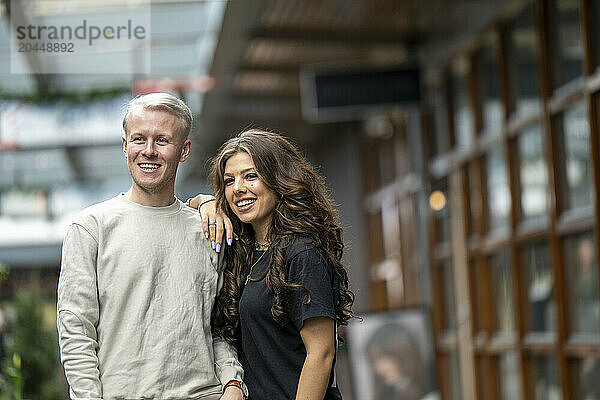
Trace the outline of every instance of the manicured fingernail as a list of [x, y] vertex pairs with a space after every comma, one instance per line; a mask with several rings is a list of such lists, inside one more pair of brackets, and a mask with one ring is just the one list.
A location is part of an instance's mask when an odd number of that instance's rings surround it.
[[215, 241], [213, 241], [211, 242], [212, 248], [213, 249], [215, 249]]
[[205, 238], [208, 239], [209, 237], [209, 233], [208, 232], [204, 232], [205, 234]]
[[227, 241], [227, 242], [230, 247], [232, 243], [232, 239], [230, 237]]
[[222, 245], [218, 244], [216, 246], [216, 252], [218, 253], [220, 252], [221, 246]]

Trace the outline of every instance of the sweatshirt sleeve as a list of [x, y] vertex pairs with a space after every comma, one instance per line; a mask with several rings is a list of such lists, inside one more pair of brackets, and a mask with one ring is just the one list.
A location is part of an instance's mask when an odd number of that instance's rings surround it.
[[[214, 336], [213, 339], [213, 349], [215, 357], [215, 371], [218, 378], [223, 386], [231, 380], [243, 381], [244, 372], [241, 364], [238, 360], [236, 348], [221, 338]], [[219, 273], [217, 283], [217, 288], [216, 293], [218, 294], [223, 285], [223, 264], [224, 254], [222, 251], [216, 260], [213, 259], [216, 264], [216, 269]]]
[[234, 347], [222, 339], [214, 336], [213, 344], [213, 348], [215, 356], [215, 370], [218, 378], [223, 385], [224, 385], [231, 380], [236, 380], [243, 381], [244, 372], [242, 367], [237, 358], [237, 353]]
[[79, 224], [72, 224], [68, 230], [63, 243], [61, 267], [58, 286], [57, 323], [61, 362], [64, 367], [66, 377], [70, 387], [70, 396], [72, 400], [102, 400], [102, 388], [99, 375], [97, 350], [98, 346], [96, 328], [99, 316], [98, 292], [96, 274], [96, 265], [98, 246], [97, 240], [89, 231]]

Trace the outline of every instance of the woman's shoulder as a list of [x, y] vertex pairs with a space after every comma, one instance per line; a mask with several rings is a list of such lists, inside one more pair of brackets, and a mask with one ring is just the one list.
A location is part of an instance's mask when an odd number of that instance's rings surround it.
[[286, 253], [286, 257], [289, 261], [300, 255], [315, 255], [320, 253], [321, 249], [315, 244], [313, 239], [308, 236], [304, 235], [295, 235], [291, 243], [287, 248]]
[[311, 265], [317, 265], [317, 264], [325, 266], [327, 270], [333, 269], [333, 265], [329, 256], [326, 250], [320, 246], [316, 244], [314, 240], [308, 236], [302, 236], [298, 235], [294, 239], [291, 245], [287, 249], [285, 257], [289, 268], [301, 268]]

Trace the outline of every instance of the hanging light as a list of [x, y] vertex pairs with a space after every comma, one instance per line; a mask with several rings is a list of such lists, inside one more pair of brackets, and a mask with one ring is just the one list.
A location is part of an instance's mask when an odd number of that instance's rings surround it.
[[439, 211], [443, 209], [445, 207], [446, 203], [446, 198], [445, 194], [441, 191], [439, 190], [435, 190], [430, 194], [429, 199], [429, 203], [431, 208], [435, 211]]

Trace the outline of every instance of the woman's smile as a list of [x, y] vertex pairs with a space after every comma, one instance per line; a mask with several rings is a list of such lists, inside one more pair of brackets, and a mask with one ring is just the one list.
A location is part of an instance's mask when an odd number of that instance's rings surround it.
[[267, 230], [271, 222], [277, 199], [276, 193], [267, 186], [259, 176], [250, 155], [244, 152], [238, 152], [231, 156], [227, 161], [225, 165], [223, 178], [225, 186], [225, 196], [230, 207], [242, 222], [251, 224], [255, 232], [256, 238], [259, 242], [264, 242]]

